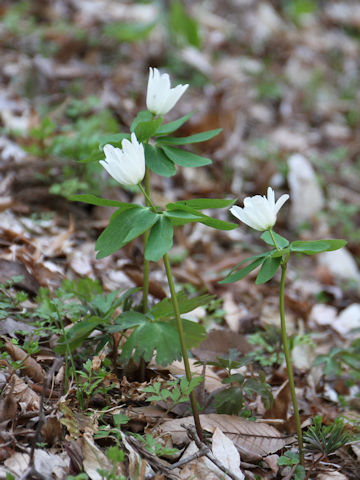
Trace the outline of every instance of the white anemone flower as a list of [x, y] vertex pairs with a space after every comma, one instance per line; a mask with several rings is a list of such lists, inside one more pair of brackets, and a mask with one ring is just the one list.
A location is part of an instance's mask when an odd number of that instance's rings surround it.
[[105, 159], [99, 162], [116, 181], [123, 185], [135, 185], [143, 180], [145, 173], [145, 157], [143, 144], [138, 142], [135, 133], [131, 133], [131, 142], [125, 138], [122, 142], [122, 149], [114, 147], [110, 144], [106, 144], [104, 147]]
[[277, 214], [284, 203], [288, 200], [289, 196], [288, 194], [282, 195], [275, 204], [275, 195], [272, 188], [268, 186], [267, 197], [258, 195], [251, 197], [246, 197], [244, 200], [244, 207], [234, 206], [230, 209], [231, 213], [241, 221], [252, 228], [259, 231], [263, 231], [271, 229], [276, 223]]
[[146, 103], [148, 110], [153, 113], [159, 115], [165, 115], [171, 110], [189, 86], [188, 84], [184, 85], [178, 85], [172, 89], [170, 86], [170, 78], [168, 74], [160, 74], [158, 69], [150, 67], [149, 79], [148, 81]]

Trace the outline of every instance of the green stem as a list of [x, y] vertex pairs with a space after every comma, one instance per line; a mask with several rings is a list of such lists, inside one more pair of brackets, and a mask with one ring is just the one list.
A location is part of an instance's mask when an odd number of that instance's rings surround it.
[[[149, 270], [150, 262], [144, 258], [143, 277], [143, 312], [145, 315], [148, 310], [149, 284]], [[145, 192], [143, 189], [142, 185], [139, 184], [140, 189], [144, 195], [146, 205], [151, 207], [152, 203], [150, 197], [150, 175], [148, 167], [146, 167], [145, 174]], [[145, 381], [146, 375], [146, 369], [145, 362], [143, 358], [141, 358], [139, 367], [140, 381]], [[144, 234], [144, 253], [148, 241], [149, 235], [149, 229]]]
[[[192, 377], [185, 341], [184, 333], [180, 315], [180, 312], [175, 289], [171, 268], [169, 258], [167, 253], [164, 253], [163, 259], [169, 286], [173, 308], [177, 326], [185, 369], [187, 379], [190, 384]], [[193, 415], [195, 425], [197, 433], [201, 441], [203, 441], [203, 437], [197, 405], [194, 393], [194, 390], [190, 394], [190, 399]]]
[[275, 247], [278, 251], [280, 250], [276, 243], [276, 242], [273, 232], [271, 228], [269, 228], [269, 232], [273, 241]]
[[282, 338], [284, 353], [286, 361], [287, 371], [290, 389], [294, 412], [298, 440], [300, 463], [304, 467], [303, 437], [302, 436], [301, 423], [296, 394], [291, 357], [286, 329], [285, 308], [285, 297], [284, 293], [285, 289], [285, 282], [287, 266], [289, 255], [282, 261], [281, 268], [282, 270], [280, 288], [280, 307], [281, 329]]
[[151, 207], [154, 211], [156, 211], [156, 207], [155, 206], [152, 202], [148, 193], [146, 192], [140, 182], [138, 185], [145, 198], [146, 204], [146, 205]]
[[[148, 306], [149, 284], [149, 266], [150, 262], [144, 258], [143, 287], [143, 313], [146, 313], [148, 310]], [[146, 167], [145, 174], [145, 192], [143, 192], [145, 197], [145, 201], [147, 206], [151, 206], [150, 193], [150, 175], [148, 167]], [[149, 236], [149, 229], [144, 234], [144, 252], [146, 247]]]

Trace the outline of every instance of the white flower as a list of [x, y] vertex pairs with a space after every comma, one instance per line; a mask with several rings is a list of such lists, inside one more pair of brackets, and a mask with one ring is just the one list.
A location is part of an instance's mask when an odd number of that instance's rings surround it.
[[282, 195], [275, 204], [275, 194], [271, 187], [268, 187], [267, 193], [267, 197], [258, 195], [251, 197], [246, 197], [244, 200], [244, 207], [233, 206], [230, 210], [233, 215], [246, 224], [256, 230], [263, 231], [270, 229], [276, 222], [276, 216], [279, 210], [288, 199], [290, 195], [286, 194]]
[[171, 110], [189, 86], [188, 84], [184, 85], [179, 85], [174, 88], [170, 88], [170, 78], [168, 74], [160, 74], [158, 69], [150, 67], [149, 80], [148, 80], [146, 104], [149, 111], [158, 115], [164, 115]]
[[124, 185], [133, 185], [137, 184], [143, 180], [145, 173], [145, 157], [143, 144], [138, 142], [135, 133], [131, 133], [131, 142], [125, 138], [122, 142], [122, 149], [113, 146], [109, 144], [104, 145], [105, 160], [99, 162], [115, 180]]

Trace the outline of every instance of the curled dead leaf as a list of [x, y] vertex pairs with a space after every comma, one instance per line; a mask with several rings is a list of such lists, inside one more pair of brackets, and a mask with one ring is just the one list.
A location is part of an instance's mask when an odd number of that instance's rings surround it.
[[26, 373], [34, 382], [39, 383], [44, 381], [45, 374], [42, 368], [35, 359], [30, 356], [23, 350], [19, 347], [8, 341], [5, 337], [1, 337], [5, 344], [5, 349], [12, 359], [16, 361], [20, 361], [24, 366], [24, 370]]

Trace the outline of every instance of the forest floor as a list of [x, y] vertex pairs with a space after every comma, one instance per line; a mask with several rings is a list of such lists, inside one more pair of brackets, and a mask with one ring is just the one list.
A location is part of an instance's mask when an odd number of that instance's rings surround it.
[[[285, 303], [299, 405], [304, 433], [317, 415], [328, 440], [333, 425], [339, 420], [350, 441], [334, 451], [306, 445], [306, 479], [359, 479], [360, 349], [360, 153], [360, 6], [358, 2], [297, 0], [281, 1], [233, 0], [226, 2], [119, 2], [115, 0], [79, 0], [2, 2], [0, 32], [0, 335], [0, 478], [13, 479], [207, 479], [230, 478], [208, 458], [213, 456], [235, 473], [231, 478], [264, 479], [302, 478], [291, 464], [278, 466], [279, 456], [296, 451], [295, 427], [281, 345], [279, 310], [279, 275], [263, 285], [256, 285], [254, 272], [234, 284], [218, 284], [231, 268], [263, 248], [259, 233], [242, 224], [232, 231], [217, 231], [200, 224], [189, 224], [175, 232], [174, 246], [170, 253], [177, 289], [191, 298], [207, 294], [206, 302], [185, 316], [206, 328], [207, 338], [192, 351], [191, 368], [206, 379], [195, 391], [209, 451], [191, 439], [191, 411], [188, 401], [176, 402], [161, 391], [175, 392], [185, 369], [179, 360], [160, 366], [154, 357], [142, 371], [134, 361], [124, 366], [118, 358], [124, 338], [116, 337], [119, 351], [110, 348], [100, 327], [74, 345], [70, 358], [57, 347], [65, 330], [97, 316], [110, 325], [128, 301], [136, 306], [141, 302], [143, 252], [140, 238], [106, 258], [96, 260], [95, 241], [107, 224], [113, 209], [72, 202], [68, 197], [77, 193], [90, 193], [125, 202], [142, 200], [134, 190], [123, 189], [111, 179], [97, 162], [85, 162], [98, 149], [101, 136], [128, 130], [138, 111], [144, 109], [149, 66], [170, 74], [173, 84], [188, 83], [189, 87], [166, 121], [195, 112], [178, 134], [183, 136], [222, 127], [220, 135], [198, 146], [197, 153], [212, 159], [212, 164], [195, 169], [179, 168], [173, 177], [152, 177], [153, 197], [157, 205], [194, 198], [234, 198], [241, 207], [244, 197], [265, 193], [268, 185], [291, 196], [279, 214], [276, 231], [291, 241], [341, 237], [348, 241], [344, 250], [311, 256], [292, 256], [288, 268]], [[150, 265], [150, 306], [169, 295], [162, 261]], [[231, 389], [223, 381], [230, 373], [242, 374], [242, 381]], [[209, 214], [236, 223], [226, 208]], [[232, 449], [240, 451], [241, 465], [232, 465]]]

